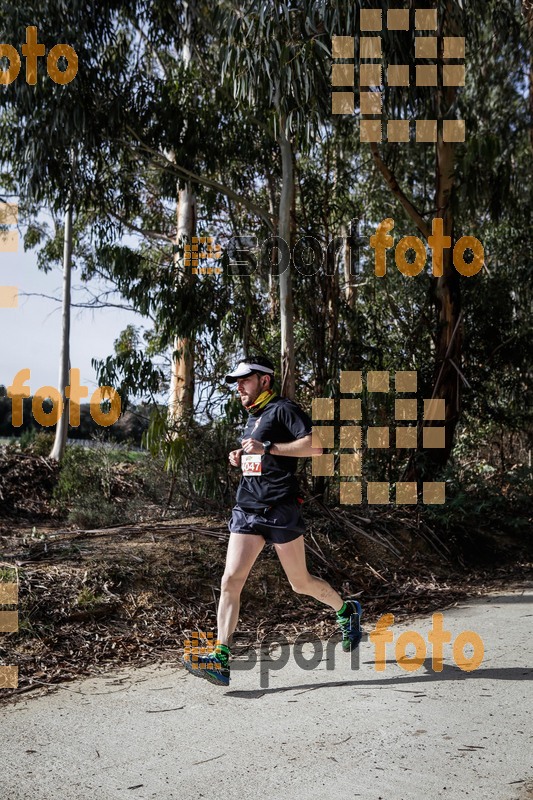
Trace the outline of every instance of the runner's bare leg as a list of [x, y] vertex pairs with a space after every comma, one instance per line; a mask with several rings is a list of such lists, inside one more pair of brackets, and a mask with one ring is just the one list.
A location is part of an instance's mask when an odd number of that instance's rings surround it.
[[309, 573], [307, 568], [304, 539], [303, 535], [291, 541], [281, 544], [275, 543], [274, 546], [282, 566], [292, 587], [295, 592], [308, 595], [331, 607], [336, 611], [340, 610], [344, 604], [340, 595], [324, 580]]
[[217, 618], [217, 639], [220, 643], [227, 644], [237, 625], [239, 616], [241, 592], [255, 561], [265, 544], [265, 540], [262, 535], [231, 532], [226, 557], [225, 571], [221, 583], [221, 593]]

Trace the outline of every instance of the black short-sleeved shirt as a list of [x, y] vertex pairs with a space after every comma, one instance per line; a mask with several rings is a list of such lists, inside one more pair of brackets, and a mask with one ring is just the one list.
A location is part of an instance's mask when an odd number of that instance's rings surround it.
[[[298, 458], [289, 456], [278, 456], [270, 454], [261, 455], [261, 475], [251, 476], [242, 475], [237, 491], [236, 500], [238, 505], [245, 510], [257, 511], [284, 501], [295, 499], [299, 491], [297, 479], [295, 475]], [[253, 438], [262, 442], [283, 443], [294, 441], [312, 433], [312, 420], [296, 403], [286, 398], [276, 396], [258, 414], [249, 416], [242, 438]]]

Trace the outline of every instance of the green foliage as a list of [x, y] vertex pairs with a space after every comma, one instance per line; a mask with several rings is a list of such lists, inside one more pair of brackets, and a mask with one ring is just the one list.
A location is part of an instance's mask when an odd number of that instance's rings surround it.
[[486, 530], [495, 535], [507, 533], [518, 533], [530, 537], [531, 525], [531, 511], [533, 507], [533, 469], [527, 462], [533, 441], [526, 435], [494, 420], [482, 423], [466, 414], [459, 429], [453, 456], [447, 466], [444, 476], [447, 496], [446, 503], [440, 506], [427, 506], [424, 513], [432, 520], [454, 533], [471, 529]]
[[38, 456], [48, 457], [52, 449], [54, 441], [54, 434], [44, 430], [35, 431], [35, 429], [31, 429], [30, 431], [25, 431], [21, 437], [21, 448], [22, 446], [22, 439], [26, 433], [35, 433], [29, 441], [28, 449], [35, 455]]
[[25, 450], [31, 446], [35, 439], [36, 435], [36, 428], [31, 428], [23, 431], [21, 435], [18, 440], [19, 445], [21, 450]]
[[17, 582], [18, 578], [18, 574], [19, 570], [15, 567], [8, 567], [2, 566], [0, 569], [0, 582], [6, 582], [10, 583], [13, 582]]
[[178, 495], [177, 503], [189, 507], [205, 502], [217, 509], [232, 502], [232, 493], [235, 487], [235, 471], [231, 472], [228, 460], [229, 451], [237, 447], [237, 431], [235, 425], [223, 419], [200, 425], [191, 420], [187, 423], [177, 426], [169, 423], [168, 418], [156, 411], [143, 441], [153, 456], [164, 458], [164, 468], [170, 473], [172, 480], [172, 491]]
[[502, 473], [489, 465], [485, 466], [465, 484], [465, 477], [461, 470], [455, 470], [449, 465], [445, 476], [447, 483], [447, 498], [445, 504], [438, 506], [429, 506], [424, 509], [424, 514], [428, 521], [434, 521], [438, 526], [455, 534], [468, 532], [472, 530], [486, 531], [495, 536], [507, 534], [517, 534], [524, 537], [524, 544], [531, 534], [531, 509], [533, 505], [533, 470], [525, 466], [514, 466]]
[[[114, 192], [106, 177], [110, 163], [114, 163], [121, 148], [111, 134], [128, 115], [128, 107], [131, 102], [131, 65], [128, 58], [134, 35], [131, 26], [120, 24], [119, 19], [135, 11], [136, 3], [123, 3], [119, 0], [78, 2], [67, 5], [50, 0], [39, 3], [29, 3], [20, 8], [3, 6], [0, 24], [0, 41], [18, 43], [26, 41], [26, 26], [37, 26], [40, 41], [48, 50], [59, 41], [70, 43], [78, 55], [79, 69], [75, 79], [62, 87], [48, 78], [44, 58], [38, 60], [38, 77], [36, 85], [28, 85], [21, 76], [0, 97], [0, 119], [1, 161], [10, 165], [25, 197], [38, 203], [46, 202], [57, 212], [63, 209], [70, 190], [74, 188], [76, 208], [91, 207], [96, 199], [109, 198]], [[71, 168], [71, 148], [76, 150], [77, 164], [75, 177]], [[136, 89], [141, 92], [141, 74]]]
[[164, 458], [164, 468], [173, 474], [176, 474], [184, 461], [187, 445], [187, 436], [179, 431], [169, 423], [168, 418], [161, 413], [158, 409], [154, 409], [149, 427], [143, 436], [143, 446], [147, 447], [152, 455], [156, 457], [160, 455]]
[[148, 395], [152, 397], [160, 391], [164, 382], [164, 377], [161, 370], [145, 353], [139, 344], [139, 333], [133, 326], [128, 326], [115, 342], [115, 355], [102, 360], [92, 359], [91, 363], [97, 373], [100, 385], [113, 386], [120, 396], [122, 413], [128, 408], [131, 397]]
[[280, 125], [284, 126], [287, 135], [293, 134], [303, 143], [310, 140], [317, 131], [325, 114], [329, 93], [329, 47], [323, 34], [327, 10], [314, 0], [306, 0], [297, 5], [286, 3], [258, 3], [243, 14], [240, 5], [231, 3], [219, 4], [214, 23], [227, 33], [221, 48], [222, 72], [235, 99], [264, 116], [269, 133], [276, 141], [280, 135]]
[[104, 527], [121, 521], [120, 509], [111, 502], [113, 460], [104, 449], [92, 450], [77, 446], [69, 446], [61, 462], [59, 478], [53, 495], [54, 501], [62, 512], [67, 512], [70, 521], [83, 527]]
[[106, 596], [101, 594], [96, 594], [87, 587], [85, 585], [76, 598], [76, 604], [80, 607], [89, 610], [97, 606], [106, 601]]

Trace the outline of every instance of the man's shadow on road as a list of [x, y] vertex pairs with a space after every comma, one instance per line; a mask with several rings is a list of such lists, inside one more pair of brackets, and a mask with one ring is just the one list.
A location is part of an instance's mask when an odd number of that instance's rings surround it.
[[[427, 658], [420, 664], [420, 668], [426, 671], [420, 675], [418, 670], [411, 673], [405, 672], [401, 677], [367, 679], [348, 681], [339, 681], [291, 685], [253, 690], [238, 690], [225, 692], [226, 696], [245, 699], [257, 699], [263, 696], [276, 693], [323, 689], [343, 687], [385, 687], [423, 685], [437, 681], [494, 680], [508, 680], [512, 681], [531, 680], [533, 675], [533, 668], [524, 667], [480, 668], [467, 673], [454, 665], [443, 664], [442, 672], [435, 672], [432, 667], [432, 658]], [[397, 664], [396, 660], [387, 660], [386, 664]]]

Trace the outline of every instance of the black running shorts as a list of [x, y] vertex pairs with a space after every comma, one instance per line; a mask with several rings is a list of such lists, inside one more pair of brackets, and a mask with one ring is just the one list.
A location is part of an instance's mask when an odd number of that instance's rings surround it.
[[228, 525], [230, 532], [262, 535], [268, 543], [283, 543], [291, 541], [302, 535], [305, 530], [305, 523], [300, 510], [300, 505], [297, 500], [277, 504], [255, 512], [245, 511], [239, 505], [235, 505], [232, 510], [232, 515]]

